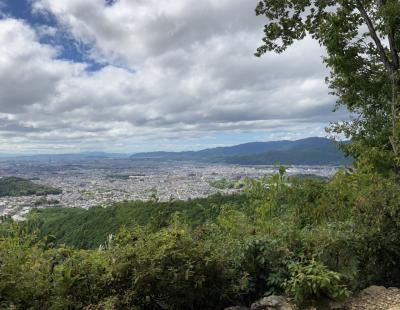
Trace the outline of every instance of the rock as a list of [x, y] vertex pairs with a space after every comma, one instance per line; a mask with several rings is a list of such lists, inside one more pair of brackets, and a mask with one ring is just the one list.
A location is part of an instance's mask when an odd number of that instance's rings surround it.
[[371, 286], [361, 291], [362, 296], [363, 295], [367, 295], [374, 296], [379, 295], [386, 292], [388, 290], [383, 286]]
[[251, 305], [251, 310], [293, 310], [294, 308], [288, 303], [284, 297], [272, 295], [272, 296], [265, 297], [255, 302]]
[[388, 309], [389, 310], [400, 310], [400, 305], [395, 305], [397, 306], [393, 306]]
[[334, 310], [344, 310], [348, 309], [348, 308], [344, 302], [331, 301], [330, 303], [329, 301], [329, 309]]
[[249, 310], [249, 308], [241, 306], [234, 306], [226, 308], [223, 310]]

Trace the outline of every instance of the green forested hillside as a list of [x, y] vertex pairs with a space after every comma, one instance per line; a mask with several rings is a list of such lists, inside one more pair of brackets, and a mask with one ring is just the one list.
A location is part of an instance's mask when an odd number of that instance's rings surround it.
[[85, 309], [159, 309], [160, 305], [165, 309], [218, 309], [235, 304], [247, 305], [267, 292], [292, 296], [299, 303], [324, 296], [334, 299], [344, 298], [352, 292], [372, 284], [400, 286], [400, 187], [395, 175], [366, 172], [340, 172], [331, 180], [286, 177], [282, 168], [280, 174], [260, 180], [251, 180], [243, 196], [216, 196], [184, 202], [136, 202], [119, 204], [109, 208], [45, 210], [34, 211], [26, 224], [2, 223], [0, 233], [0, 303], [4, 309]]
[[229, 196], [216, 195], [206, 198], [202, 198], [185, 201], [157, 202], [148, 202], [138, 201], [118, 203], [108, 207], [94, 207], [89, 209], [63, 208], [36, 209], [30, 213], [26, 224], [31, 230], [39, 229], [41, 236], [51, 235], [55, 237], [55, 241], [59, 244], [64, 244], [81, 248], [96, 248], [103, 244], [109, 234], [116, 234], [121, 227], [132, 228], [138, 225], [151, 227], [154, 230], [167, 226], [170, 222], [173, 215], [178, 214], [187, 221], [194, 227], [216, 219], [224, 205], [234, 206], [238, 210], [245, 210], [248, 203], [248, 198], [244, 195], [235, 195]]
[[11, 196], [19, 196], [36, 195], [59, 194], [61, 193], [61, 189], [53, 188], [49, 186], [37, 184], [29, 180], [17, 177], [0, 177], [0, 197]]

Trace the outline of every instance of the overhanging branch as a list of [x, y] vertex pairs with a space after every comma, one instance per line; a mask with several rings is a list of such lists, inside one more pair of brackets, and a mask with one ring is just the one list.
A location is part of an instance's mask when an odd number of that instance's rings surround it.
[[364, 20], [367, 25], [368, 28], [372, 38], [378, 50], [381, 60], [385, 66], [388, 71], [392, 71], [392, 65], [386, 54], [385, 50], [378, 36], [375, 28], [368, 14], [360, 0], [356, 0], [356, 6]]

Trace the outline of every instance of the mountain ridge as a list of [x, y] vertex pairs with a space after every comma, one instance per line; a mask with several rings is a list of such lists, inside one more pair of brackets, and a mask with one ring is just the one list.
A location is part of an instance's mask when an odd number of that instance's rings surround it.
[[[338, 165], [349, 164], [352, 160], [346, 157], [338, 147], [335, 142], [329, 139], [320, 137], [311, 137], [292, 141], [290, 140], [285, 140], [262, 142], [250, 142], [233, 146], [223, 147], [209, 148], [197, 151], [169, 152], [160, 151], [156, 152], [137, 153], [130, 156], [131, 159], [155, 159], [194, 160], [217, 162], [223, 162], [232, 164], [263, 165], [274, 164], [278, 162], [283, 164], [326, 165]], [[341, 143], [349, 143], [345, 141]]]

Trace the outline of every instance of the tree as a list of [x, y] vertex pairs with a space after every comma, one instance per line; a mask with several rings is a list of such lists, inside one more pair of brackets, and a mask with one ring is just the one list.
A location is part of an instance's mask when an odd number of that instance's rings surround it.
[[333, 93], [338, 99], [335, 110], [342, 106], [346, 107], [353, 117], [351, 121], [339, 122], [331, 125], [327, 130], [334, 135], [343, 134], [354, 142], [344, 146], [346, 152], [360, 161], [367, 160], [376, 167], [394, 168], [399, 171], [400, 161], [400, 104], [399, 100], [400, 72], [399, 50], [400, 46], [400, 0], [261, 0], [256, 8], [256, 14], [265, 16], [268, 20], [264, 30], [263, 44], [257, 49], [256, 56], [260, 56], [270, 51], [280, 53], [295, 42], [309, 36], [318, 41], [320, 45], [325, 47], [328, 55], [323, 59], [332, 74], [326, 79]]

